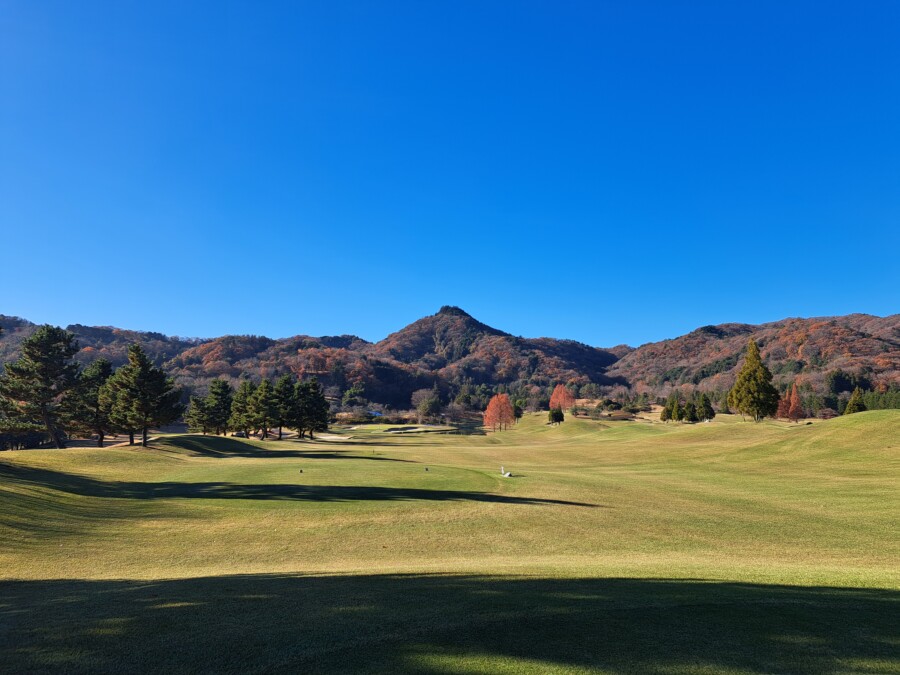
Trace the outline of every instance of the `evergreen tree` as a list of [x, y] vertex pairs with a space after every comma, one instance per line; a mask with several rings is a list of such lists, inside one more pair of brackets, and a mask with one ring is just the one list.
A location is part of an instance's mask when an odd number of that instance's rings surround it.
[[565, 418], [563, 410], [560, 407], [550, 408], [548, 419], [550, 424], [559, 424], [563, 422]]
[[695, 423], [699, 421], [697, 413], [696, 407], [693, 401], [688, 401], [684, 408], [683, 417], [683, 421], [690, 423]]
[[274, 389], [271, 383], [268, 379], [264, 379], [256, 389], [250, 400], [250, 413], [251, 417], [254, 421], [254, 426], [260, 430], [262, 441], [267, 440], [269, 430], [277, 420], [278, 412]]
[[90, 364], [79, 374], [76, 386], [66, 400], [65, 415], [69, 425], [80, 433], [97, 436], [97, 445], [102, 448], [107, 434], [114, 430], [110, 417], [110, 412], [101, 395], [104, 386], [112, 374], [112, 365], [106, 358], [100, 358]]
[[723, 393], [721, 399], [719, 403], [719, 412], [722, 414], [730, 414], [731, 411], [728, 403], [728, 399], [730, 395], [730, 391], [728, 391]]
[[217, 434], [227, 432], [229, 418], [231, 414], [231, 409], [234, 390], [228, 382], [220, 379], [215, 379], [210, 382], [205, 400], [205, 405], [210, 427]]
[[189, 406], [185, 415], [185, 421], [188, 427], [189, 431], [201, 431], [203, 435], [206, 435], [209, 429], [213, 428], [211, 421], [211, 416], [205, 398], [198, 396], [191, 396]]
[[295, 390], [293, 376], [285, 374], [276, 381], [274, 389], [275, 406], [276, 412], [275, 422], [278, 428], [278, 440], [282, 440], [283, 434], [283, 427], [288, 425], [295, 407]]
[[672, 401], [671, 418], [675, 421], [683, 421], [683, 410], [680, 405], [680, 402], [676, 394]]
[[168, 424], [178, 419], [184, 411], [184, 407], [180, 402], [181, 392], [160, 368], [155, 367], [146, 355], [139, 344], [132, 344], [128, 351], [128, 363], [119, 368], [107, 381], [104, 386], [110, 406], [110, 417], [115, 424], [120, 424], [130, 431], [141, 431], [141, 445], [145, 447], [147, 443], [148, 432], [151, 427]]
[[704, 421], [713, 419], [716, 414], [708, 395], [704, 392], [700, 394], [699, 401], [697, 405], [697, 415], [700, 420]]
[[329, 405], [318, 381], [315, 377], [305, 382], [298, 382], [295, 386], [295, 409], [290, 423], [297, 430], [299, 438], [304, 438], [308, 432], [310, 439], [314, 439], [314, 432], [327, 431], [329, 411]]
[[751, 339], [748, 344], [748, 348], [746, 358], [729, 397], [729, 405], [741, 412], [750, 416], [758, 423], [762, 418], [775, 414], [777, 410], [779, 397], [777, 391], [771, 382], [773, 377], [762, 361], [757, 343]]
[[129, 438], [129, 445], [133, 445], [135, 428], [132, 418], [129, 413], [129, 408], [123, 403], [119, 403], [118, 399], [125, 394], [113, 379], [114, 373], [100, 389], [98, 397], [101, 408], [106, 412], [111, 431], [115, 433], [126, 433]]
[[0, 378], [0, 396], [3, 400], [7, 415], [17, 424], [31, 427], [37, 424], [43, 425], [56, 448], [64, 448], [65, 436], [60, 419], [65, 396], [76, 386], [79, 368], [71, 359], [79, 349], [73, 334], [58, 327], [45, 325], [40, 327], [21, 344], [21, 356], [17, 361], [6, 364], [4, 373]]
[[660, 415], [660, 420], [666, 423], [671, 419], [671, 409], [667, 402], [667, 404], [663, 406]]
[[249, 438], [251, 429], [254, 427], [255, 423], [252, 413], [251, 404], [256, 388], [254, 384], [247, 380], [241, 382], [233, 396], [228, 425], [232, 430], [244, 432], [245, 437]]
[[863, 395], [860, 388], [856, 386], [844, 410], [843, 414], [851, 414], [861, 412], [866, 410], [866, 407], [863, 401]]

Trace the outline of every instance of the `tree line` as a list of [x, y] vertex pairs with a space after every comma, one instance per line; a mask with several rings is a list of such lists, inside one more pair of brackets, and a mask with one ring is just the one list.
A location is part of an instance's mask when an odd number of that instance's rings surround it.
[[682, 402], [677, 393], [673, 392], [666, 401], [660, 414], [660, 420], [664, 422], [675, 421], [693, 423], [705, 421], [712, 419], [717, 415], [706, 392], [696, 392], [689, 398]]
[[95, 435], [101, 448], [106, 435], [125, 432], [133, 445], [136, 434], [140, 434], [142, 445], [146, 446], [149, 429], [176, 421], [184, 411], [181, 391], [165, 373], [154, 365], [137, 343], [129, 348], [127, 362], [114, 371], [109, 361], [100, 358], [83, 369], [72, 360], [79, 348], [71, 332], [45, 324], [22, 343], [20, 359], [6, 365], [0, 379], [0, 444], [4, 447], [25, 447], [48, 438], [56, 448], [63, 448], [70, 435]]
[[[115, 370], [107, 359], [100, 358], [83, 368], [72, 359], [80, 349], [73, 334], [61, 328], [43, 325], [23, 342], [19, 359], [6, 364], [0, 377], [0, 449], [35, 447], [49, 440], [56, 448], [64, 448], [68, 439], [74, 436], [94, 436], [100, 448], [108, 435], [127, 434], [131, 445], [139, 434], [142, 447], [147, 445], [149, 430], [178, 421], [186, 411], [182, 401], [184, 393], [162, 369], [155, 366], [139, 344], [128, 347], [127, 362]], [[285, 375], [273, 385], [266, 379], [258, 385], [244, 380], [235, 392], [226, 381], [213, 380], [205, 397], [193, 396], [185, 418], [191, 428], [204, 432], [225, 433], [236, 430], [246, 435], [259, 430], [266, 439], [269, 429], [285, 427], [294, 428], [302, 438], [327, 427], [329, 406], [317, 381], [298, 382]]]
[[278, 429], [277, 439], [281, 440], [284, 428], [295, 429], [300, 438], [314, 438], [314, 432], [326, 431], [329, 420], [329, 404], [316, 377], [306, 381], [297, 381], [292, 375], [284, 375], [273, 384], [266, 378], [258, 384], [244, 380], [236, 390], [227, 382], [219, 379], [211, 381], [206, 396], [192, 396], [185, 418], [189, 430], [204, 433], [225, 434], [229, 431], [235, 431], [247, 437], [257, 432], [262, 440], [267, 440], [271, 429]]

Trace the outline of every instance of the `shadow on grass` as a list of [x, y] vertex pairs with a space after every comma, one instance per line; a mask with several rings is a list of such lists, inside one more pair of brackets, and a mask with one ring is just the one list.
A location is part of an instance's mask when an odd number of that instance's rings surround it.
[[[204, 436], [186, 436], [166, 438], [166, 445], [201, 456], [219, 458], [235, 457], [252, 458], [270, 458], [335, 459], [359, 459], [381, 461], [417, 463], [411, 460], [396, 459], [381, 456], [352, 454], [345, 450], [322, 450], [318, 448], [306, 451], [280, 446], [271, 449], [226, 437]], [[311, 441], [296, 441], [291, 438], [280, 443], [292, 442], [298, 445]], [[270, 444], [276, 441], [265, 441]]]
[[0, 583], [0, 659], [6, 672], [405, 672], [545, 672], [549, 669], [635, 673], [694, 672], [788, 673], [895, 672], [900, 665], [896, 648], [898, 591], [886, 590], [777, 586], [680, 580], [489, 578], [462, 576], [367, 576], [305, 577], [285, 575], [247, 575], [159, 581], [14, 581]]
[[483, 492], [399, 487], [284, 484], [239, 484], [223, 482], [157, 482], [105, 481], [79, 475], [43, 469], [4, 464], [0, 463], [0, 481], [16, 481], [21, 484], [38, 486], [80, 496], [147, 500], [185, 498], [218, 499], [281, 500], [321, 502], [372, 501], [471, 501], [527, 505], [558, 505], [594, 508], [599, 505], [571, 501], [510, 496]]

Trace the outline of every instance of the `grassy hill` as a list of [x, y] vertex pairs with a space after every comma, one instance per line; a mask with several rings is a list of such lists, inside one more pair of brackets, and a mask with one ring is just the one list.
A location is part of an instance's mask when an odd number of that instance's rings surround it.
[[[897, 672], [897, 651], [900, 443], [900, 411], [875, 411], [808, 425], [742, 423], [729, 415], [701, 425], [572, 420], [551, 429], [540, 415], [525, 417], [516, 428], [497, 434], [390, 433], [379, 427], [337, 430], [316, 441], [263, 442], [187, 435], [163, 437], [155, 448], [8, 452], [0, 456], [0, 660], [12, 670], [219, 672], [377, 671], [456, 672]], [[501, 464], [515, 475], [508, 480], [498, 475]]]

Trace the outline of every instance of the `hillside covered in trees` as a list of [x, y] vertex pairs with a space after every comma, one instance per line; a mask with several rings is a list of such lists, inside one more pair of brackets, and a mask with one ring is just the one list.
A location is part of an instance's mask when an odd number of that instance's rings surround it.
[[665, 397], [673, 388], [695, 388], [708, 391], [726, 391], [732, 387], [748, 342], [752, 338], [759, 345], [763, 361], [773, 373], [775, 382], [781, 389], [794, 382], [804, 389], [823, 395], [833, 391], [851, 391], [859, 383], [865, 388], [884, 389], [900, 386], [900, 314], [882, 317], [853, 313], [847, 316], [804, 319], [794, 318], [759, 325], [735, 324], [705, 326], [678, 338], [644, 345], [623, 356], [609, 371], [609, 376], [625, 378], [633, 389]]
[[[414, 392], [434, 389], [444, 401], [454, 400], [478, 409], [499, 387], [516, 393], [517, 398], [545, 404], [555, 383], [564, 383], [587, 398], [624, 392], [662, 398], [675, 390], [725, 392], [731, 388], [749, 339], [755, 339], [778, 388], [783, 390], [795, 382], [807, 396], [827, 397], [850, 392], [857, 386], [874, 390], [900, 387], [900, 314], [882, 318], [859, 314], [841, 317], [794, 319], [759, 325], [731, 324], [703, 327], [678, 338], [644, 345], [636, 349], [621, 346], [605, 350], [569, 340], [517, 337], [481, 323], [457, 307], [444, 307], [434, 315], [421, 319], [373, 344], [355, 336], [295, 337], [276, 339], [258, 336], [226, 336], [210, 339], [184, 338], [107, 327], [67, 326], [82, 347], [75, 358], [85, 365], [102, 356], [118, 367], [126, 362], [129, 344], [139, 343], [153, 364], [163, 368], [187, 393], [204, 392], [209, 381], [219, 377], [236, 385], [243, 379], [274, 379], [287, 373], [304, 380], [316, 376], [331, 400], [350, 406], [377, 404], [398, 408], [415, 407]], [[34, 332], [37, 326], [23, 319], [0, 316], [0, 362], [5, 363], [17, 358], [21, 341]]]

